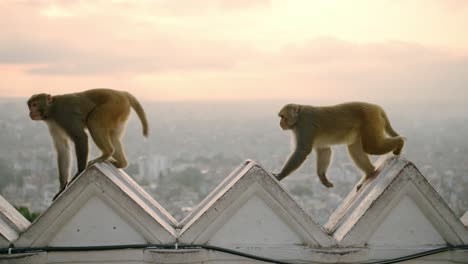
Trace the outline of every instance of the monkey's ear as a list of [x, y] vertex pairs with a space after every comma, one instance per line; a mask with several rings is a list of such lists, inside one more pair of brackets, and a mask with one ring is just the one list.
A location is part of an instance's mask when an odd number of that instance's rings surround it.
[[293, 105], [293, 108], [292, 106], [293, 110], [292, 108], [293, 112], [296, 114], [300, 113], [299, 112], [299, 107], [300, 109], [299, 105]]
[[291, 105], [290, 110], [289, 108], [287, 122], [289, 126], [289, 127], [293, 127], [296, 123], [298, 121], [299, 115], [299, 106], [297, 105]]
[[49, 105], [53, 103], [54, 99], [50, 94], [47, 94], [47, 104]]

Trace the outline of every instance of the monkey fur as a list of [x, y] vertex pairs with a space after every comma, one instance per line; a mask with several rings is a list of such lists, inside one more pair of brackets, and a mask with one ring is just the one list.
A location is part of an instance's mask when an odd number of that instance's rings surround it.
[[281, 180], [297, 169], [302, 164], [314, 148], [317, 155], [316, 161], [318, 177], [323, 185], [329, 188], [334, 186], [327, 178], [326, 173], [331, 160], [332, 151], [330, 145], [347, 144], [349, 155], [359, 169], [365, 172], [365, 176], [357, 187], [358, 191], [364, 182], [373, 176], [375, 169], [367, 154], [380, 155], [393, 151], [394, 155], [399, 155], [406, 139], [393, 130], [384, 110], [378, 105], [360, 102], [351, 102], [332, 106], [318, 107], [294, 104], [285, 105], [278, 114], [280, 118], [280, 127], [284, 130], [292, 130], [294, 138], [294, 149], [278, 174], [274, 174], [278, 180]]
[[[124, 168], [128, 164], [121, 141], [130, 112], [130, 107], [135, 110], [143, 126], [143, 134], [146, 138], [148, 134], [148, 124], [144, 110], [135, 97], [127, 92], [108, 89], [93, 89], [82, 92], [53, 96], [45, 93], [33, 95], [27, 102], [31, 120], [45, 121], [48, 127], [54, 143], [57, 154], [60, 188], [54, 199], [65, 189], [68, 183], [71, 168], [70, 147], [70, 140], [74, 142], [78, 170], [74, 177], [84, 171], [86, 167], [98, 162], [109, 161], [118, 168]], [[102, 155], [88, 163], [88, 137], [84, 129], [87, 129], [98, 148], [102, 151]]]

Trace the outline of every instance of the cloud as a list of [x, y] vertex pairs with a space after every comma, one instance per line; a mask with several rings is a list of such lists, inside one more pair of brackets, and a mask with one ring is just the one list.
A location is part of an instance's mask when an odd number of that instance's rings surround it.
[[114, 55], [108, 56], [98, 55], [94, 56], [86, 53], [87, 56], [68, 62], [62, 62], [51, 64], [45, 66], [33, 67], [27, 71], [27, 73], [45, 75], [98, 75], [123, 74], [163, 73], [169, 71], [219, 70], [231, 67], [229, 61], [215, 58], [187, 58], [183, 59], [171, 58], [164, 56], [159, 57], [154, 55], [150, 57], [136, 56], [124, 56]]
[[[159, 73], [173, 71], [222, 70], [234, 67], [241, 60], [249, 56], [253, 52], [247, 47], [239, 47], [233, 46], [228, 43], [189, 39], [185, 41], [154, 41], [155, 44], [136, 45], [132, 47], [112, 48], [81, 49], [61, 43], [31, 40], [18, 40], [0, 41], [0, 63], [9, 64], [38, 64], [37, 68], [33, 67], [26, 72], [33, 74], [74, 75], [93, 75], [123, 73], [141, 74], [146, 73]], [[126, 42], [118, 44], [125, 46]]]
[[230, 12], [240, 12], [255, 9], [268, 8], [271, 4], [271, 0], [212, 0], [196, 1], [176, 0], [154, 1], [144, 1], [122, 0], [117, 1], [95, 0], [88, 0], [72, 1], [66, 0], [52, 1], [25, 1], [17, 2], [16, 5], [27, 8], [34, 8], [40, 11], [41, 14], [49, 17], [64, 18], [85, 15], [103, 13], [109, 12], [114, 13], [119, 13], [123, 16], [127, 11], [145, 13], [144, 11], [161, 15], [184, 16], [204, 16], [211, 13]]
[[[224, 39], [195, 31], [173, 26], [143, 23], [139, 20], [135, 19], [132, 12], [124, 13], [120, 7], [129, 5], [133, 8], [141, 8], [145, 5], [124, 1], [110, 6], [107, 1], [56, 1], [53, 5], [48, 2], [23, 2], [24, 12], [17, 13], [17, 5], [0, 5], [0, 23], [5, 30], [0, 35], [0, 64], [39, 64], [30, 68], [26, 73], [42, 75], [92, 75], [121, 73], [128, 74], [160, 73], [174, 71], [221, 70], [234, 67], [238, 62], [250, 57], [254, 50], [246, 44], [239, 41]], [[234, 8], [246, 8], [251, 5], [256, 5], [265, 1], [244, 1], [242, 5]], [[231, 1], [213, 1], [208, 2], [223, 5]], [[54, 12], [46, 14], [42, 11], [52, 8]], [[169, 2], [175, 5], [182, 5], [182, 1]], [[150, 2], [153, 5], [166, 2]], [[68, 16], [56, 15], [61, 12]], [[110, 7], [106, 13], [104, 7]]]
[[[290, 99], [339, 98], [346, 100], [364, 100], [376, 98], [397, 98], [411, 96], [425, 98], [465, 98], [462, 93], [465, 85], [468, 81], [468, 66], [466, 53], [455, 54], [443, 48], [437, 48], [407, 41], [345, 41], [332, 36], [317, 38], [293, 27], [303, 23], [286, 24], [297, 17], [285, 12], [276, 23], [270, 9], [270, 1], [233, 1], [209, 0], [200, 2], [176, 0], [172, 1], [118, 1], [111, 5], [109, 1], [34, 1], [9, 4], [0, 3], [0, 66], [13, 77], [0, 83], [0, 90], [5, 87], [45, 85], [59, 91], [63, 86], [85, 87], [125, 85], [156, 93], [160, 97], [167, 94], [167, 98], [175, 94], [189, 98], [241, 98], [246, 97]], [[290, 35], [299, 35], [290, 40]]]
[[[264, 71], [271, 71], [277, 76], [283, 76], [283, 82], [296, 87], [297, 92], [303, 96], [317, 94], [323, 91], [335, 98], [339, 97], [345, 100], [366, 100], [366, 98], [387, 98], [411, 100], [423, 100], [427, 98], [445, 100], [465, 98], [466, 84], [468, 80], [468, 56], [456, 54], [440, 49], [427, 47], [417, 44], [393, 41], [389, 42], [358, 44], [331, 38], [322, 38], [302, 43], [286, 46], [274, 57], [269, 58], [264, 65]], [[322, 88], [317, 89], [317, 85]]]
[[[468, 1], [464, 0], [446, 0], [442, 1], [436, 0], [413, 0], [411, 4], [413, 5], [420, 6], [424, 6], [431, 5], [439, 9], [443, 9], [456, 13], [468, 7]], [[388, 2], [392, 4], [403, 5], [408, 4], [408, 0], [398, 0], [396, 1], [390, 1]]]
[[360, 44], [333, 38], [320, 38], [314, 39], [304, 43], [297, 43], [285, 46], [280, 52], [280, 59], [294, 63], [314, 65], [325, 63], [329, 64], [333, 62], [343, 63], [378, 62], [383, 62], [402, 61], [410, 62], [438, 59], [448, 56], [447, 52], [433, 48], [426, 47], [420, 44], [397, 41], [391, 41], [370, 43]]
[[[458, 56], [449, 52], [417, 44], [393, 41], [389, 42], [358, 44], [332, 38], [323, 38], [288, 45], [277, 52], [267, 52], [256, 50], [250, 47], [212, 40], [175, 37], [161, 34], [150, 43], [141, 44], [123, 41], [107, 49], [103, 47], [82, 49], [63, 43], [21, 39], [0, 42], [0, 63], [29, 64], [26, 74], [44, 76], [118, 76], [159, 75], [188, 80], [177, 86], [181, 89], [191, 83], [197, 86], [209, 88], [212, 95], [226, 93], [236, 96], [243, 90], [257, 89], [257, 95], [277, 96], [284, 94], [306, 98], [319, 94], [323, 97], [340, 97], [344, 100], [354, 99], [359, 100], [376, 97], [398, 98], [411, 96], [436, 97], [440, 99], [461, 96], [468, 80], [468, 57]], [[190, 72], [203, 72], [213, 77], [198, 77]], [[163, 86], [172, 86], [171, 82], [165, 82]]]
[[152, 7], [163, 12], [163, 14], [170, 14], [180, 16], [184, 16], [188, 15], [193, 16], [197, 16], [206, 15], [210, 13], [229, 12], [240, 12], [248, 10], [262, 8], [266, 8], [270, 6], [272, 0], [215, 0], [195, 1], [175, 0], [170, 1], [164, 1], [150, 4]]
[[49, 41], [45, 41], [34, 39], [28, 39], [20, 37], [0, 37], [0, 63], [7, 64], [34, 64], [53, 63], [66, 59], [64, 58], [73, 59], [79, 58], [74, 51], [68, 48]]

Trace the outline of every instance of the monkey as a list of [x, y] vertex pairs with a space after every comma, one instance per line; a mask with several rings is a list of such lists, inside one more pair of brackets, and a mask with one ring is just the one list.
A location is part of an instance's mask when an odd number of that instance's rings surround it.
[[328, 188], [335, 186], [327, 178], [326, 173], [331, 160], [332, 152], [330, 146], [340, 144], [347, 144], [348, 153], [358, 168], [366, 174], [356, 188], [358, 192], [364, 182], [373, 177], [376, 168], [371, 162], [368, 155], [382, 155], [392, 151], [394, 155], [400, 155], [406, 139], [398, 134], [392, 127], [383, 108], [377, 105], [363, 102], [350, 102], [331, 106], [319, 107], [295, 104], [288, 104], [283, 107], [278, 114], [280, 118], [280, 127], [284, 130], [291, 130], [293, 134], [293, 145], [294, 149], [279, 172], [273, 175], [280, 181], [297, 169], [306, 159], [314, 148], [316, 153], [316, 172], [322, 184]]
[[[125, 168], [128, 163], [121, 141], [131, 109], [134, 109], [142, 124], [144, 137], [148, 137], [148, 124], [145, 112], [135, 97], [128, 92], [109, 89], [92, 89], [82, 92], [59, 95], [52, 95], [44, 93], [32, 95], [27, 102], [30, 118], [35, 121], [45, 121], [49, 129], [57, 154], [57, 159], [60, 187], [59, 192], [54, 196], [53, 201], [66, 189], [71, 171], [70, 140], [74, 143], [77, 165], [77, 171], [72, 180], [85, 170], [87, 166], [100, 162], [108, 161], [118, 168]], [[88, 136], [85, 129], [87, 129], [97, 147], [102, 151], [102, 155], [88, 162]]]

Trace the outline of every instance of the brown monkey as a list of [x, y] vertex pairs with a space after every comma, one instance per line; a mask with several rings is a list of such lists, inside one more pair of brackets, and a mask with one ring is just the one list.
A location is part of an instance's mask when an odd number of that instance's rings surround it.
[[[78, 170], [74, 177], [80, 174], [88, 166], [94, 163], [108, 160], [119, 169], [127, 166], [127, 161], [121, 141], [130, 112], [130, 107], [135, 110], [142, 124], [144, 137], [148, 136], [148, 124], [144, 110], [135, 97], [127, 92], [108, 89], [93, 89], [87, 91], [76, 93], [52, 96], [44, 93], [33, 95], [27, 102], [32, 120], [41, 120], [46, 122], [53, 140], [57, 153], [60, 186], [60, 190], [56, 195], [53, 200], [65, 189], [69, 178], [71, 166], [69, 140], [74, 141]], [[86, 127], [96, 144], [102, 152], [101, 156], [87, 163], [88, 157], [88, 137], [85, 131]]]
[[[325, 107], [318, 107], [294, 104], [289, 104], [283, 107], [278, 114], [280, 118], [280, 127], [284, 130], [292, 130], [295, 139], [294, 150], [279, 173], [275, 175], [278, 180], [282, 180], [300, 166], [314, 148], [317, 152], [317, 173], [322, 184], [329, 188], [334, 186], [326, 177], [326, 172], [330, 162], [332, 152], [330, 146], [337, 144], [347, 144], [349, 153], [355, 164], [365, 173], [365, 177], [358, 186], [358, 190], [366, 180], [371, 177], [375, 169], [367, 154], [380, 155], [393, 151], [394, 155], [399, 155], [404, 145], [404, 138], [394, 131], [383, 109], [377, 105], [359, 102], [353, 102]], [[391, 136], [386, 138], [385, 133]]]

